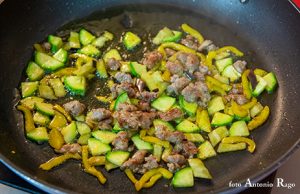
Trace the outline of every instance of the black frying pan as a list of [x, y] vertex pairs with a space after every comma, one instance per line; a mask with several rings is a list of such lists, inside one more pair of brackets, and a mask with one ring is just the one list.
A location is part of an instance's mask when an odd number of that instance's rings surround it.
[[[40, 146], [25, 140], [23, 132], [22, 116], [14, 111], [14, 103], [15, 89], [18, 85], [22, 77], [22, 71], [32, 55], [32, 45], [43, 40], [48, 34], [53, 33], [62, 26], [68, 24], [64, 29], [77, 28], [85, 26], [94, 31], [110, 28], [114, 31], [124, 29], [116, 20], [123, 17], [124, 13], [132, 17], [134, 24], [132, 30], [151, 30], [156, 31], [163, 26], [176, 27], [185, 22], [197, 27], [208, 39], [215, 40], [216, 45], [234, 45], [246, 52], [250, 62], [263, 68], [276, 73], [279, 81], [279, 88], [275, 94], [263, 96], [263, 103], [271, 107], [271, 116], [265, 125], [254, 131], [252, 135], [257, 143], [257, 149], [255, 153], [242, 152], [221, 154], [205, 162], [214, 177], [213, 182], [196, 181], [195, 187], [187, 189], [175, 189], [163, 186], [168, 182], [161, 180], [154, 188], [142, 190], [143, 193], [170, 193], [181, 192], [186, 193], [227, 192], [238, 191], [244, 188], [228, 188], [228, 182], [244, 182], [248, 177], [254, 182], [259, 181], [277, 168], [288, 158], [298, 145], [300, 134], [299, 104], [300, 76], [300, 16], [288, 1], [269, 0], [259, 1], [251, 0], [244, 5], [237, 0], [194, 1], [158, 0], [145, 1], [141, 0], [121, 1], [106, 0], [100, 1], [74, 1], [70, 0], [60, 1], [26, 1], [6, 0], [0, 7], [0, 67], [0, 93], [2, 94], [0, 102], [0, 160], [10, 168], [29, 182], [50, 193], [60, 192], [103, 193], [134, 193], [134, 187], [122, 172], [118, 170], [105, 174], [109, 181], [103, 186], [93, 177], [82, 171], [79, 162], [69, 162], [48, 173], [38, 169], [39, 164], [52, 157], [54, 152], [46, 145]], [[106, 23], [94, 26], [90, 24], [86, 26], [85, 21], [93, 19], [99, 20], [106, 17], [112, 17], [113, 25]], [[85, 18], [96, 11], [96, 13], [86, 19], [67, 24], [81, 18]]]

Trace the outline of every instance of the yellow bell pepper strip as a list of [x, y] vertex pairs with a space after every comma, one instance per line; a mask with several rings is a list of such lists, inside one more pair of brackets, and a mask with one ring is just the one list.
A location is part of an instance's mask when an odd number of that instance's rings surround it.
[[251, 99], [252, 93], [250, 88], [250, 84], [248, 78], [247, 78], [250, 72], [250, 70], [248, 69], [244, 71], [242, 75], [242, 79], [241, 77], [242, 81], [243, 93], [247, 99]]
[[51, 129], [56, 128], [60, 130], [63, 127], [67, 125], [67, 120], [63, 114], [55, 110], [55, 115], [49, 125], [50, 130]]
[[173, 176], [173, 174], [168, 170], [164, 168], [160, 167], [159, 169], [158, 167], [158, 170], [162, 175], [165, 179], [171, 179]]
[[145, 136], [141, 138], [143, 140], [147, 142], [157, 144], [162, 146], [166, 148], [169, 148], [170, 147], [170, 143], [167, 141], [159, 140], [161, 139], [151, 136]]
[[232, 136], [230, 137], [226, 137], [222, 139], [222, 143], [230, 143], [228, 144], [237, 143], [243, 142], [246, 143], [248, 146], [248, 151], [251, 153], [253, 153], [256, 147], [256, 145], [254, 141], [250, 139], [245, 137]]
[[189, 34], [197, 39], [200, 44], [204, 41], [204, 39], [200, 32], [193, 28], [187, 24], [185, 24], [185, 23], [181, 25], [182, 30], [186, 33]]
[[57, 104], [56, 103], [53, 107], [53, 108], [61, 113], [65, 116], [68, 121], [68, 122], [72, 122], [72, 119], [69, 113], [61, 106]]
[[133, 173], [130, 169], [125, 169], [124, 171], [127, 176], [133, 184], [137, 184], [135, 183], [139, 181], [135, 178], [135, 177]]
[[141, 179], [135, 183], [135, 187], [137, 191], [141, 190], [146, 182], [153, 176], [158, 173], [159, 173], [158, 169], [152, 169], [148, 171], [141, 177]]
[[268, 106], [265, 106], [263, 110], [248, 123], [248, 129], [251, 130], [252, 130], [260, 126], [266, 121], [269, 116], [270, 112], [270, 110]]
[[210, 92], [215, 92], [223, 96], [226, 95], [225, 89], [224, 91], [222, 88], [221, 88], [215, 85], [210, 82], [208, 82], [206, 83]]
[[266, 72], [266, 71], [262, 69], [257, 68], [255, 69], [254, 70], [254, 74], [257, 75], [261, 76], [261, 77], [265, 76], [268, 72]]
[[106, 179], [100, 171], [99, 171], [94, 167], [89, 164], [88, 159], [88, 146], [83, 146], [82, 149], [82, 161], [84, 168], [85, 172], [86, 172], [92, 175], [97, 177], [100, 183], [103, 184], [106, 182]]
[[225, 51], [229, 51], [236, 55], [237, 56], [241, 57], [242, 55], [243, 57], [244, 53], [240, 51], [240, 50], [235, 47], [231, 46], [225, 46], [221, 48], [219, 48], [216, 52], [217, 54], [221, 53]]
[[73, 67], [67, 67], [62, 69], [61, 69], [50, 75], [53, 75], [55, 77], [61, 77], [71, 75], [73, 75], [73, 72], [77, 69]]
[[209, 67], [207, 68], [211, 69], [213, 65], [213, 59], [216, 57], [217, 53], [216, 51], [209, 51], [206, 57], [205, 64]]
[[170, 71], [167, 70], [166, 69], [162, 75], [162, 79], [167, 82], [170, 82], [171, 78], [171, 74]]
[[105, 165], [105, 156], [93, 156], [89, 158], [88, 159], [88, 163], [92, 166], [98, 166]]
[[84, 54], [78, 53], [72, 53], [74, 54], [70, 54], [69, 57], [70, 58], [76, 58], [74, 59], [78, 58], [82, 58], [85, 62], [88, 62], [92, 60], [97, 61], [97, 60]]
[[77, 160], [81, 159], [81, 157], [78, 153], [74, 154], [70, 153], [66, 153], [66, 154], [56, 157], [55, 157], [44, 163], [39, 166], [39, 168], [43, 169], [44, 170], [48, 170], [46, 171], [50, 170], [55, 167], [65, 162], [66, 160], [71, 159], [77, 159]]
[[149, 188], [153, 186], [162, 176], [162, 174], [158, 173], [160, 174], [156, 174], [151, 177], [150, 180], [143, 185], [143, 188]]
[[146, 136], [147, 130], [146, 129], [142, 129], [141, 131], [140, 129], [140, 138], [142, 138]]
[[59, 150], [63, 145], [65, 143], [64, 138], [60, 131], [56, 128], [54, 128], [50, 131], [49, 135], [49, 139], [48, 142], [50, 146], [57, 150]]
[[227, 84], [223, 83], [220, 81], [210, 76], [206, 76], [205, 78], [207, 82], [209, 82], [214, 85], [219, 86], [217, 87], [221, 88], [226, 91], [230, 91], [232, 87], [233, 86], [231, 86]]
[[232, 110], [234, 114], [235, 115], [241, 118], [246, 117], [248, 114], [248, 110], [243, 108], [243, 107], [239, 105], [234, 101], [232, 99], [231, 103], [232, 107]]
[[147, 130], [147, 135], [152, 136], [153, 136], [155, 132], [155, 128], [152, 126], [153, 127], [149, 127], [151, 128]]
[[161, 157], [164, 162], [167, 162], [167, 158], [172, 152], [173, 147], [170, 145], [170, 147], [164, 149], [162, 156], [163, 157]]
[[25, 129], [26, 133], [27, 133], [35, 129], [34, 121], [33, 120], [33, 116], [30, 110], [30, 108], [29, 110], [26, 106], [20, 105], [18, 105], [17, 108], [17, 110], [22, 111], [24, 115], [25, 121]]
[[250, 109], [257, 103], [257, 99], [254, 97], [252, 97], [251, 101], [245, 104], [241, 105], [243, 109], [249, 110]]

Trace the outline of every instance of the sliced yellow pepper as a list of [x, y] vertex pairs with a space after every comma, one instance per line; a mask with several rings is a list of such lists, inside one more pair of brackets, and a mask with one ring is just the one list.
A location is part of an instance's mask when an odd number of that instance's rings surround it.
[[168, 170], [164, 168], [160, 167], [159, 169], [158, 167], [158, 170], [162, 175], [165, 179], [171, 179], [173, 176], [173, 174]]
[[141, 139], [147, 142], [157, 144], [162, 146], [166, 148], [170, 147], [170, 143], [167, 141], [159, 140], [161, 139], [151, 136], [143, 136], [145, 137], [141, 137]]
[[248, 129], [251, 130], [252, 130], [260, 126], [266, 121], [269, 116], [270, 112], [270, 110], [268, 106], [265, 106], [263, 110], [248, 123]]
[[206, 57], [205, 63], [210, 69], [213, 65], [213, 60], [216, 56], [217, 55], [216, 51], [209, 51]]
[[61, 77], [71, 75], [73, 75], [73, 72], [77, 69], [73, 67], [67, 67], [62, 69], [61, 69], [52, 74], [54, 77]]
[[210, 82], [208, 82], [206, 83], [210, 92], [215, 92], [223, 96], [226, 95], [226, 91], [219, 87], [215, 85]]
[[66, 160], [71, 159], [77, 159], [77, 160], [81, 159], [80, 155], [78, 153], [74, 154], [70, 153], [66, 153], [66, 154], [53, 158], [46, 162], [40, 165], [39, 167], [44, 170], [49, 170], [65, 162]]
[[182, 30], [186, 33], [189, 34], [197, 39], [200, 44], [204, 41], [204, 39], [201, 33], [187, 24], [186, 25], [185, 23], [181, 25]]
[[105, 160], [106, 162], [105, 156], [93, 156], [89, 158], [88, 159], [88, 163], [92, 166], [98, 166], [105, 165]]
[[257, 75], [261, 76], [261, 77], [265, 76], [268, 72], [266, 72], [266, 71], [262, 69], [257, 68], [255, 69], [254, 70], [254, 74]]
[[257, 99], [254, 97], [253, 97], [250, 102], [249, 102], [240, 106], [243, 106], [241, 107], [248, 110], [252, 108], [257, 102]]
[[162, 75], [162, 79], [167, 82], [170, 82], [171, 76], [171, 75], [170, 71], [167, 70], [166, 69]]
[[221, 48], [220, 47], [217, 51], [216, 50], [217, 54], [221, 53], [225, 51], [229, 51], [236, 55], [237, 56], [241, 57], [242, 55], [243, 57], [244, 53], [240, 51], [240, 50], [235, 47], [231, 46], [225, 46]]
[[141, 179], [135, 183], [135, 187], [137, 191], [141, 190], [147, 181], [153, 176], [158, 173], [159, 173], [158, 169], [152, 169], [148, 171], [141, 177]]
[[250, 84], [248, 78], [247, 78], [250, 72], [250, 70], [248, 69], [244, 71], [242, 75], [242, 79], [241, 77], [242, 81], [243, 93], [247, 99], [251, 99], [252, 93], [250, 88]]
[[232, 106], [232, 110], [234, 114], [235, 115], [241, 118], [246, 117], [248, 114], [248, 110], [243, 108], [243, 107], [239, 105], [234, 101], [232, 100], [231, 104]]
[[72, 122], [72, 119], [69, 113], [61, 106], [57, 104], [56, 103], [53, 107], [53, 108], [61, 113], [65, 116], [68, 121], [68, 122]]
[[167, 159], [168, 157], [172, 152], [173, 147], [170, 145], [170, 147], [164, 149], [163, 153], [161, 158], [162, 158], [163, 161], [168, 162]]
[[60, 129], [65, 126], [67, 125], [67, 120], [63, 114], [57, 111], [55, 111], [55, 115], [49, 125], [50, 130], [51, 129], [55, 128]]
[[162, 176], [162, 174], [158, 173], [160, 174], [156, 174], [151, 177], [150, 180], [143, 185], [143, 188], [149, 188], [153, 186]]
[[56, 128], [54, 128], [50, 131], [49, 135], [49, 139], [48, 142], [50, 146], [57, 150], [59, 150], [63, 145], [65, 143], [64, 138], [60, 131]]
[[34, 121], [33, 120], [33, 116], [30, 110], [30, 109], [25, 106], [21, 105], [18, 105], [17, 108], [18, 110], [23, 112], [25, 120], [25, 129], [26, 133], [27, 133], [35, 129]]
[[142, 129], [141, 131], [140, 129], [140, 138], [142, 138], [146, 136], [147, 130], [146, 129]]
[[133, 184], [137, 184], [135, 183], [139, 181], [135, 178], [135, 177], [133, 173], [130, 169], [125, 169], [124, 171], [127, 176]]
[[111, 103], [112, 99], [111, 96], [105, 97], [107, 96], [96, 96], [95, 94], [95, 98], [99, 101], [105, 103]]
[[233, 86], [231, 86], [220, 81], [210, 76], [206, 76], [205, 78], [207, 82], [209, 82], [214, 85], [219, 86], [217, 87], [221, 88], [226, 91], [230, 91], [232, 87]]
[[100, 183], [103, 184], [106, 182], [106, 179], [103, 174], [94, 167], [89, 164], [88, 159], [88, 146], [83, 146], [82, 149], [82, 161], [84, 168], [85, 172], [86, 172], [92, 175], [97, 177]]
[[251, 153], [253, 153], [255, 149], [256, 145], [254, 141], [248, 138], [244, 137], [230, 136], [232, 137], [227, 137], [223, 138], [222, 143], [230, 143], [228, 144], [237, 143], [243, 142], [246, 143], [248, 146], [248, 151]]

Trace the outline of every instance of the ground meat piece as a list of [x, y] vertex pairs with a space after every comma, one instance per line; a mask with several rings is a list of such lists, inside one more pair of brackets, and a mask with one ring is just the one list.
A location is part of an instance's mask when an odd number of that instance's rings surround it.
[[115, 139], [113, 140], [112, 145], [113, 145], [115, 150], [120, 150], [127, 151], [128, 147], [128, 145], [129, 139], [126, 131], [119, 131]]
[[139, 110], [144, 111], [150, 111], [151, 109], [149, 102], [141, 101], [140, 101], [138, 105]]
[[197, 56], [193, 54], [190, 53], [180, 52], [177, 55], [177, 60], [178, 60], [183, 64], [184, 68], [184, 70], [192, 74], [195, 70], [196, 71], [199, 67], [200, 62]]
[[187, 158], [191, 158], [196, 154], [198, 153], [198, 149], [194, 143], [186, 140], [182, 141], [181, 143], [177, 143], [174, 148], [174, 152], [180, 153]]
[[166, 112], [162, 112], [158, 113], [160, 118], [165, 121], [169, 121], [179, 118], [183, 116], [183, 111], [182, 113], [181, 109], [177, 108], [172, 108], [174, 109], [171, 109]]
[[178, 75], [182, 75], [183, 73], [183, 67], [181, 63], [177, 60], [173, 62], [169, 61], [167, 61], [166, 66], [166, 67], [172, 75], [176, 74]]
[[156, 112], [141, 112], [141, 114], [139, 126], [140, 127], [143, 129], [149, 129], [152, 124], [152, 123], [156, 116], [157, 115]]
[[146, 85], [145, 84], [143, 80], [142, 82], [142, 80], [138, 78], [139, 79], [136, 79], [135, 85], [136, 85], [140, 93], [141, 92], [144, 90], [144, 89]]
[[198, 72], [194, 72], [193, 76], [196, 81], [205, 81], [205, 75], [203, 73], [196, 71]]
[[234, 84], [233, 83], [232, 88], [229, 92], [229, 94], [243, 94], [243, 88], [241, 84]]
[[103, 120], [98, 123], [98, 128], [101, 130], [111, 130], [112, 128], [111, 124], [112, 122], [112, 118], [108, 118], [108, 119]]
[[212, 51], [217, 49], [219, 48], [215, 46], [211, 40], [204, 40], [198, 48], [198, 52], [199, 50], [200, 52], [205, 50], [208, 51]]
[[78, 143], [75, 143], [71, 144], [66, 144], [62, 146], [59, 150], [56, 150], [56, 152], [61, 153], [81, 153], [81, 147]]
[[169, 57], [175, 54], [177, 52], [174, 50], [169, 48], [165, 48], [165, 50], [167, 57]]
[[51, 44], [49, 42], [45, 42], [41, 45], [42, 47], [46, 52], [50, 52], [51, 48]]
[[98, 122], [102, 120], [110, 118], [111, 114], [112, 113], [108, 110], [104, 108], [98, 108], [96, 109], [92, 109], [88, 115], [88, 118], [92, 120], [93, 121]]
[[122, 103], [118, 105], [118, 109], [116, 110], [121, 111], [126, 111], [131, 112], [139, 110], [138, 109], [136, 106], [128, 103]]
[[182, 44], [194, 50], [197, 50], [198, 46], [199, 48], [199, 43], [197, 39], [190, 35], [187, 35], [186, 38], [185, 38], [181, 40], [181, 44]]
[[151, 155], [145, 158], [146, 163], [143, 165], [143, 168], [147, 171], [158, 167], [159, 165], [157, 161], [157, 158], [151, 154]]
[[114, 58], [109, 58], [106, 64], [107, 68], [112, 71], [115, 71], [119, 69], [121, 65], [121, 63], [119, 61]]
[[189, 102], [197, 102], [198, 100], [198, 104], [201, 106], [206, 106], [211, 97], [209, 92], [208, 89], [207, 85], [203, 82], [197, 81], [199, 82], [191, 83], [186, 87], [182, 90], [182, 95], [183, 95], [185, 100]]
[[243, 73], [245, 71], [247, 63], [246, 61], [238, 60], [234, 63], [233, 62], [233, 66], [239, 73]]
[[229, 101], [234, 100], [237, 104], [242, 105], [248, 102], [248, 99], [242, 94], [229, 94], [225, 96], [224, 96], [227, 101]]
[[177, 143], [175, 144], [182, 142], [185, 137], [183, 133], [179, 131], [174, 131], [174, 132], [167, 129], [166, 128], [166, 127], [162, 125], [158, 125], [157, 127], [156, 125], [155, 136], [162, 140], [166, 140], [172, 143]]
[[210, 73], [209, 68], [205, 65], [200, 65], [199, 68], [199, 72], [200, 72], [205, 75], [211, 74]]
[[160, 52], [156, 51], [151, 51], [153, 52], [149, 52], [145, 54], [143, 59], [142, 60], [142, 64], [146, 65], [148, 69], [151, 69], [158, 63], [162, 60], [162, 54]]
[[171, 172], [175, 172], [177, 169], [182, 167], [186, 164], [186, 160], [184, 156], [179, 154], [172, 154], [174, 155], [169, 155], [167, 158], [167, 162], [168, 162], [167, 164], [168, 168]]
[[110, 89], [113, 97], [115, 97], [125, 92], [127, 93], [129, 97], [135, 97], [136, 90], [135, 92], [134, 85], [129, 83], [128, 83], [124, 82], [126, 83], [116, 84], [114, 84]]
[[185, 77], [180, 77], [177, 75], [173, 75], [171, 78], [171, 82], [172, 84], [167, 87], [167, 91], [168, 93], [172, 93], [179, 94], [183, 88], [187, 86], [190, 82], [191, 80]]
[[134, 171], [134, 172], [137, 171], [138, 165], [142, 164], [143, 163], [145, 159], [145, 154], [146, 156], [147, 152], [146, 150], [138, 150], [132, 157], [122, 164], [121, 168], [122, 170], [128, 168]]
[[74, 100], [64, 104], [63, 106], [65, 110], [73, 116], [77, 116], [81, 115], [84, 111], [86, 107], [82, 102], [81, 104], [78, 100]]
[[146, 102], [150, 102], [156, 98], [158, 97], [158, 93], [156, 92], [142, 91], [144, 92], [137, 93], [137, 95], [136, 95], [138, 99], [140, 99]]
[[130, 74], [125, 73], [121, 72], [117, 72], [114, 77], [119, 83], [133, 83], [133, 80]]

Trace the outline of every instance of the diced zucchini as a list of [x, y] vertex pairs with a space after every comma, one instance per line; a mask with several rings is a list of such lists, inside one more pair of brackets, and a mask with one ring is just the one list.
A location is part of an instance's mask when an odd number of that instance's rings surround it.
[[131, 139], [134, 144], [137, 148], [137, 149], [141, 150], [145, 150], [152, 151], [153, 149], [153, 147], [151, 143], [144, 141], [141, 139], [140, 138], [138, 134], [134, 136]]
[[209, 115], [213, 115], [215, 113], [219, 111], [224, 110], [225, 107], [222, 97], [218, 96], [216, 96], [210, 100], [208, 104], [208, 111]]
[[153, 147], [153, 154], [156, 158], [159, 163], [160, 161], [162, 156], [163, 150], [163, 146], [156, 144], [154, 144]]
[[122, 60], [121, 56], [118, 50], [114, 49], [112, 49], [110, 50], [104, 54], [103, 59], [106, 64], [108, 60], [108, 59], [113, 58], [117, 60]]
[[46, 115], [53, 116], [55, 113], [53, 107], [53, 105], [48, 103], [38, 102], [36, 103], [35, 104], [35, 109], [41, 113]]
[[113, 40], [114, 36], [111, 32], [105, 31], [104, 30], [104, 34], [93, 41], [92, 45], [93, 43], [93, 45], [99, 47], [97, 48], [102, 48], [105, 44], [108, 40], [109, 41]]
[[193, 172], [191, 167], [186, 167], [176, 172], [172, 180], [172, 182], [171, 184], [175, 187], [193, 187], [194, 185], [194, 181]]
[[76, 125], [78, 133], [81, 135], [83, 135], [91, 132], [91, 130], [89, 126], [84, 122], [76, 121]]
[[165, 38], [174, 36], [174, 35], [173, 31], [166, 27], [165, 27], [159, 31], [157, 35], [153, 38], [152, 42], [157, 45], [161, 44]]
[[206, 132], [210, 132], [211, 130], [211, 126], [209, 117], [208, 112], [208, 111], [204, 109], [205, 110], [199, 110], [201, 109], [197, 110], [196, 121], [197, 124], [200, 129], [201, 130]]
[[266, 84], [267, 82], [266, 89], [269, 94], [273, 92], [276, 88], [278, 84], [276, 76], [273, 72], [271, 72], [269, 73], [262, 78], [266, 81]]
[[110, 162], [118, 166], [121, 166], [129, 157], [130, 153], [125, 151], [111, 151], [113, 152], [108, 152], [106, 155], [106, 159]]
[[49, 82], [50, 85], [53, 89], [54, 93], [56, 97], [63, 97], [67, 94], [66, 93], [64, 86], [62, 82], [59, 78], [53, 78], [55, 79], [50, 79]]
[[226, 152], [237, 151], [246, 149], [246, 143], [242, 142], [240, 143], [233, 144], [225, 143], [220, 143], [217, 150], [218, 153], [222, 153]]
[[186, 139], [189, 141], [199, 143], [204, 142], [204, 139], [200, 133], [186, 133], [184, 134]]
[[230, 56], [230, 53], [226, 51], [222, 51], [224, 52], [219, 53], [215, 56], [215, 60], [220, 60], [226, 58]]
[[198, 148], [198, 158], [203, 159], [209, 158], [217, 155], [216, 154], [216, 153], [213, 147], [209, 141], [205, 141], [205, 142], [201, 144]]
[[120, 167], [119, 166], [112, 163], [107, 160], [105, 160], [105, 167], [106, 171], [109, 171], [113, 169]]
[[267, 83], [261, 76], [257, 75], [256, 76], [257, 81], [258, 79], [258, 83], [252, 93], [253, 96], [256, 97], [258, 96], [263, 92], [267, 85]]
[[51, 45], [51, 50], [54, 54], [56, 52], [62, 47], [63, 43], [62, 38], [58, 37], [59, 36], [49, 35], [48, 37], [48, 41]]
[[70, 34], [68, 41], [69, 41], [68, 43], [70, 47], [70, 48], [74, 48], [77, 49], [81, 47], [79, 39], [79, 34], [76, 32], [71, 31]]
[[245, 121], [237, 121], [233, 123], [229, 130], [230, 137], [231, 136], [249, 136], [249, 131], [247, 125]]
[[94, 68], [93, 63], [94, 62], [90, 61], [81, 66], [76, 69], [78, 70], [76, 70], [72, 73], [78, 76], [83, 76], [87, 77], [89, 74], [93, 74], [96, 69]]
[[188, 115], [193, 116], [191, 115], [195, 115], [196, 111], [197, 111], [198, 105], [197, 103], [191, 103], [186, 101], [182, 95], [180, 95], [179, 98], [179, 103], [180, 107], [188, 113]]
[[91, 43], [95, 40], [95, 36], [91, 34], [91, 33], [84, 29], [81, 29], [79, 33], [79, 39], [81, 44], [85, 46], [86, 45], [90, 44]]
[[33, 96], [37, 90], [38, 88], [38, 84], [40, 84], [36, 81], [34, 82], [22, 82], [21, 85], [21, 89], [22, 97], [25, 98], [31, 96]]
[[104, 154], [111, 151], [111, 149], [110, 145], [103, 143], [99, 140], [94, 138], [89, 138], [88, 141], [88, 147], [90, 152], [93, 156], [100, 155]]
[[173, 126], [168, 122], [164, 121], [160, 119], [155, 119], [153, 122], [153, 124], [156, 130], [158, 126], [161, 125], [162, 125], [167, 129], [171, 131], [174, 131], [175, 130]]
[[79, 143], [81, 145], [87, 145], [88, 143], [88, 139], [90, 139], [91, 135], [91, 133], [87, 133], [82, 135], [78, 138], [77, 143]]
[[78, 134], [76, 124], [74, 120], [73, 122], [72, 122], [68, 125], [65, 127], [61, 129], [61, 132], [63, 136], [66, 143], [72, 143], [75, 139], [77, 135]]
[[131, 104], [130, 100], [126, 92], [125, 92], [121, 94], [117, 97], [117, 98], [115, 102], [114, 109], [115, 110], [117, 110], [119, 105], [120, 104], [124, 103], [128, 103]]
[[31, 131], [26, 134], [27, 138], [38, 143], [47, 142], [49, 139], [48, 132], [47, 134], [47, 129], [44, 127], [38, 127]]
[[67, 60], [68, 54], [66, 50], [62, 48], [61, 48], [53, 55], [53, 59], [54, 58], [63, 63], [65, 63]]
[[36, 52], [35, 55], [35, 62], [41, 67], [45, 70], [48, 71], [54, 71], [64, 66], [64, 63], [58, 60], [53, 57], [48, 55], [45, 53], [40, 52]]
[[35, 103], [42, 102], [44, 101], [44, 99], [39, 97], [33, 96], [29, 97], [28, 97], [21, 100], [20, 103], [25, 106], [31, 110], [33, 110], [35, 105]]
[[79, 121], [84, 122], [86, 117], [85, 116], [83, 113], [82, 115], [76, 116], [74, 117], [76, 121]]
[[54, 93], [53, 89], [49, 86], [44, 84], [40, 84], [42, 85], [39, 85], [38, 89], [39, 93], [39, 96], [46, 99], [53, 100], [57, 99], [57, 98]]
[[233, 120], [233, 117], [229, 115], [222, 113], [218, 112], [216, 113], [215, 113], [212, 119], [211, 125], [214, 127], [223, 126], [230, 125]]
[[230, 58], [224, 58], [216, 61], [215, 63], [217, 68], [220, 73], [223, 72], [224, 69], [228, 66], [233, 64], [233, 59], [229, 57]]
[[112, 143], [115, 138], [116, 138], [117, 134], [113, 132], [109, 131], [99, 130], [92, 132], [92, 136], [99, 140], [103, 143], [108, 144]]
[[85, 46], [79, 50], [78, 49], [78, 53], [80, 53], [93, 57], [98, 57], [100, 56], [100, 52], [95, 46], [91, 45], [87, 45]]
[[158, 90], [158, 93], [161, 94], [164, 92], [168, 85], [168, 83], [164, 82], [164, 80], [162, 78], [161, 71], [157, 71], [153, 72], [148, 72], [144, 73], [141, 75], [141, 79], [145, 82], [150, 91], [157, 90]]
[[152, 107], [160, 111], [165, 112], [169, 110], [174, 104], [176, 101], [176, 99], [172, 97], [166, 96], [162, 96], [154, 100], [151, 104]]
[[132, 50], [136, 47], [141, 43], [141, 38], [137, 35], [131, 32], [126, 32], [123, 38], [123, 43], [127, 50]]
[[114, 126], [112, 130], [113, 132], [118, 133], [118, 132], [123, 130], [118, 122], [115, 122]]
[[129, 65], [131, 74], [136, 77], [140, 77], [143, 74], [147, 72], [147, 69], [145, 65], [140, 64], [136, 62], [130, 62]]
[[176, 126], [176, 129], [179, 131], [187, 133], [191, 133], [199, 131], [199, 127], [197, 125], [186, 119], [185, 119]]
[[40, 125], [45, 126], [50, 123], [50, 118], [46, 115], [39, 113], [41, 112], [36, 112], [33, 117], [34, 123]]
[[177, 42], [181, 39], [182, 35], [182, 32], [178, 31], [171, 31], [173, 32], [173, 36], [171, 36], [163, 38], [162, 42]]
[[30, 81], [37, 81], [41, 79], [44, 75], [45, 73], [43, 69], [37, 64], [34, 62], [30, 61], [28, 64], [26, 71], [26, 73]]
[[213, 147], [215, 147], [223, 138], [228, 136], [229, 134], [229, 133], [226, 127], [224, 126], [220, 127], [219, 127], [214, 130], [208, 134], [209, 139]]
[[188, 159], [189, 165], [192, 169], [194, 177], [208, 179], [212, 179], [212, 177], [208, 170], [205, 166], [203, 162], [200, 159], [196, 158], [190, 158], [192, 159]]
[[96, 67], [97, 71], [97, 75], [101, 78], [108, 78], [108, 76], [104, 62], [102, 59], [99, 59], [97, 62]]
[[73, 95], [79, 95], [84, 96], [86, 91], [86, 81], [85, 77], [81, 76], [67, 76], [66, 78], [65, 76], [64, 82], [65, 86], [69, 92]]
[[233, 82], [237, 80], [241, 77], [241, 74], [231, 65], [227, 66], [224, 70], [223, 69], [222, 76], [228, 77], [229, 78], [231, 82]]
[[262, 107], [261, 103], [257, 102], [250, 110], [250, 116], [253, 118], [257, 115], [263, 110], [263, 105]]

